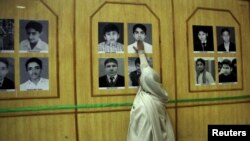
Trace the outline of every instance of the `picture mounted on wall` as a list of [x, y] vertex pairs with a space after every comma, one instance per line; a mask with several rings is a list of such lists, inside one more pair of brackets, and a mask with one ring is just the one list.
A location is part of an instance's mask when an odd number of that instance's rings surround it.
[[195, 67], [196, 73], [195, 77], [196, 81], [196, 85], [214, 85], [215, 83], [215, 62], [214, 58], [210, 57], [197, 57], [194, 59], [195, 63]]
[[0, 19], [0, 52], [14, 52], [14, 19]]
[[123, 27], [123, 23], [119, 23], [103, 22], [99, 22], [98, 27], [98, 53], [123, 53], [124, 51], [124, 38], [123, 40], [124, 34], [123, 36], [124, 31]]
[[20, 58], [20, 89], [21, 91], [36, 90], [49, 90], [49, 85], [48, 66], [48, 58], [43, 57], [43, 58], [32, 57], [30, 58]]
[[237, 81], [237, 61], [235, 57], [219, 57], [218, 60], [218, 65], [219, 69], [218, 67], [219, 73], [219, 82], [220, 84], [227, 83], [236, 83]]
[[20, 47], [20, 52], [35, 52], [48, 53], [49, 48], [48, 45], [48, 21], [38, 20], [20, 20], [20, 44], [19, 49]]
[[[128, 64], [129, 80], [129, 87], [138, 87], [139, 85], [139, 79], [141, 74], [140, 67], [140, 59], [137, 57], [132, 57], [128, 58]], [[153, 67], [152, 60], [152, 58], [147, 58], [148, 60], [149, 65], [152, 67]]]
[[14, 91], [15, 87], [15, 83], [14, 72], [15, 68], [14, 70], [14, 59], [9, 57], [0, 57], [0, 94], [2, 90], [3, 91]]
[[124, 75], [124, 62], [122, 58], [99, 58], [99, 88], [104, 89], [111, 89], [124, 88], [125, 84]]
[[200, 52], [204, 53], [208, 53], [212, 52], [212, 54], [214, 50], [213, 39], [213, 30], [212, 26], [205, 26], [197, 25], [193, 25], [193, 39], [194, 47], [193, 49], [195, 53], [200, 53]]
[[217, 49], [219, 53], [235, 53], [236, 51], [235, 38], [235, 34], [234, 27], [224, 27], [218, 26], [217, 28], [216, 26], [217, 34], [217, 41], [218, 45]]
[[135, 46], [137, 49], [137, 41], [143, 41], [145, 52], [146, 53], [152, 53], [152, 26], [153, 25], [149, 24], [133, 23], [129, 23], [131, 24], [128, 24], [128, 53], [136, 53], [134, 49]]

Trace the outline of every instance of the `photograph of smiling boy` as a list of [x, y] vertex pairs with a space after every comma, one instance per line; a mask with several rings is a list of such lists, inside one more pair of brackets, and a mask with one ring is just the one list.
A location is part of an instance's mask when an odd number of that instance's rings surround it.
[[39, 52], [43, 52], [47, 53], [48, 51], [48, 21], [38, 21], [24, 20], [20, 20], [20, 52], [34, 52], [32, 51]]
[[98, 25], [98, 52], [101, 53], [123, 53], [124, 51], [124, 47], [123, 42], [124, 44], [123, 35], [123, 24], [121, 23], [108, 23], [100, 22]]
[[122, 58], [99, 58], [99, 88], [112, 87], [123, 87], [125, 86], [124, 77], [124, 62]]
[[152, 45], [152, 28], [151, 24], [137, 24], [133, 23], [135, 24], [128, 24], [128, 53], [136, 53], [133, 47], [137, 47], [137, 42], [138, 40], [143, 41], [145, 52], [146, 53], [151, 53], [153, 52]]
[[213, 40], [213, 30], [212, 26], [203, 26], [193, 25], [193, 35], [194, 51], [197, 52], [197, 51], [201, 52], [214, 51]]
[[33, 58], [20, 58], [20, 89], [21, 91], [32, 90], [49, 90], [49, 86], [48, 65], [48, 58], [42, 57], [44, 58], [31, 57]]

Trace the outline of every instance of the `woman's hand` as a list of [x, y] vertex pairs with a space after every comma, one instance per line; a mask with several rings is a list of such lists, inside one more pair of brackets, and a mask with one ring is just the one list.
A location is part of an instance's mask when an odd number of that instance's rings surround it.
[[139, 40], [138, 42], [137, 40], [137, 48], [135, 47], [133, 47], [136, 52], [140, 51], [144, 51], [144, 46], [143, 42]]

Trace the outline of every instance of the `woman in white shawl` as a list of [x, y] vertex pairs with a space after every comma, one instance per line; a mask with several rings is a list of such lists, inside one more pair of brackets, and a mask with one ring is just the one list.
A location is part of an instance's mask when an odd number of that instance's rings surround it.
[[146, 57], [144, 53], [144, 47], [142, 42], [138, 41], [137, 45], [137, 49], [134, 49], [138, 52], [141, 64], [140, 63], [141, 74], [139, 82], [140, 82], [140, 86], [136, 96], [133, 103], [133, 106], [130, 113], [130, 120], [128, 132], [127, 141], [174, 141], [175, 139], [173, 129], [168, 115], [166, 111], [166, 104], [168, 99], [168, 95], [166, 91], [162, 88], [162, 84], [160, 82], [160, 78], [156, 71], [151, 68], [148, 63]]

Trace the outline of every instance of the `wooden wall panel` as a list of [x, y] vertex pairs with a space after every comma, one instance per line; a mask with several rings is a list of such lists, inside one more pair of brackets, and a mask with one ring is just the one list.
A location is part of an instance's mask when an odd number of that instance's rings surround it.
[[[129, 122], [129, 112], [127, 111], [119, 112], [108, 112], [92, 113], [78, 114], [78, 118], [79, 136], [79, 140], [82, 141], [88, 140], [89, 141], [126, 141], [127, 139], [127, 133]], [[169, 114], [173, 116], [175, 112], [174, 108], [173, 110], [168, 110]], [[171, 120], [174, 121], [173, 117], [171, 116]], [[173, 126], [175, 126], [175, 124], [173, 121]]]
[[[30, 4], [29, 12], [37, 11], [31, 7], [33, 2], [43, 5], [53, 11], [58, 18], [57, 26], [50, 27], [58, 30], [58, 39], [56, 48], [58, 51], [58, 56], [52, 56], [58, 59], [58, 73], [59, 97], [51, 99], [36, 98], [36, 99], [0, 100], [0, 109], [31, 107], [66, 105], [81, 105], [90, 104], [94, 108], [82, 109], [69, 109], [26, 112], [0, 113], [0, 140], [9, 141], [45, 140], [52, 141], [62, 140], [83, 141], [126, 141], [130, 106], [98, 107], [94, 107], [100, 104], [123, 103], [132, 103], [136, 91], [127, 91], [120, 96], [97, 96], [93, 97], [91, 73], [92, 48], [91, 43], [91, 17], [103, 4], [108, 3], [126, 5], [126, 9], [114, 7], [115, 10], [123, 12], [130, 10], [129, 5], [133, 7], [138, 6], [141, 10], [149, 9], [159, 18], [160, 24], [156, 28], [155, 33], [159, 39], [155, 39], [161, 49], [159, 56], [159, 61], [157, 67], [157, 71], [161, 72], [163, 85], [168, 91], [171, 102], [167, 108], [176, 131], [177, 141], [207, 141], [207, 124], [250, 124], [249, 101], [247, 104], [247, 99], [236, 100], [210, 101], [192, 101], [192, 99], [203, 98], [214, 98], [232, 96], [240, 96], [249, 95], [250, 89], [249, 85], [250, 75], [250, 70], [248, 67], [248, 60], [250, 60], [250, 41], [249, 43], [250, 31], [249, 25], [250, 19], [250, 2], [238, 0], [194, 0], [190, 1], [176, 0], [114, 0], [110, 1], [100, 0], [96, 0], [92, 1], [88, 0], [33, 0]], [[187, 19], [197, 8], [229, 11], [235, 16], [241, 27], [241, 39], [238, 36], [236, 41], [241, 40], [242, 51], [242, 90], [236, 90], [204, 92], [189, 92], [188, 63], [189, 63], [188, 54], [188, 38], [191, 34], [187, 34]], [[0, 1], [1, 6], [4, 5], [6, 13], [18, 17], [20, 13], [9, 10], [9, 5], [14, 5], [18, 3], [25, 4], [31, 0], [14, 0], [12, 1]], [[151, 16], [136, 11], [134, 16], [125, 15], [133, 21], [138, 13], [140, 14], [140, 20], [150, 21], [154, 21]], [[199, 21], [199, 17], [193, 21], [203, 24], [213, 22], [216, 24], [214, 17]], [[110, 8], [107, 15], [103, 16], [99, 14], [99, 18], [109, 17], [113, 22], [112, 16], [115, 15]], [[36, 13], [39, 15], [46, 15], [46, 13]], [[122, 15], [118, 20], [124, 20]], [[94, 21], [98, 21], [98, 17], [95, 17]], [[63, 114], [59, 115], [60, 112], [69, 114]], [[221, 14], [215, 14], [216, 17]]]
[[[25, 92], [20, 93], [17, 91], [19, 99], [15, 99], [16, 95], [10, 99], [1, 100], [0, 107], [5, 108], [28, 107], [32, 107], [49, 106], [73, 104], [75, 99], [74, 94], [74, 65], [73, 54], [74, 45], [73, 40], [74, 36], [74, 1], [67, 1], [69, 0], [61, 1], [54, 1], [46, 0], [42, 1], [34, 0], [15, 0], [11, 1], [0, 1], [2, 11], [7, 11], [6, 13], [1, 11], [1, 18], [14, 18], [16, 23], [14, 28], [15, 32], [15, 48], [17, 52], [15, 55], [18, 55], [19, 43], [19, 19], [36, 20], [49, 20], [49, 41], [50, 53], [48, 54], [50, 63], [50, 91], [44, 96], [43, 92], [39, 91]], [[15, 70], [18, 76], [16, 81], [19, 82], [19, 68], [18, 64]], [[29, 113], [22, 112], [9, 114], [11, 115], [18, 114], [32, 114], [37, 113], [37, 111], [33, 113], [29, 112]], [[23, 9], [15, 8], [19, 5], [27, 7]], [[8, 94], [1, 94], [1, 99], [3, 95], [8, 97]], [[42, 113], [45, 113], [49, 111], [39, 111]], [[28, 54], [20, 54], [23, 56]], [[1, 54], [2, 55], [10, 55], [8, 54]], [[18, 84], [17, 86], [18, 90], [19, 88]], [[71, 109], [66, 111], [72, 111]]]
[[[249, 36], [249, 2], [237, 0], [226, 1], [222, 0], [218, 1], [212, 0], [208, 1], [196, 0], [190, 1], [174, 0], [174, 16], [175, 20], [174, 25], [175, 36], [176, 60], [178, 60], [176, 64], [177, 100], [185, 99], [188, 102], [178, 103], [177, 106], [177, 133], [178, 141], [196, 141], [207, 140], [207, 126], [210, 124], [249, 124], [249, 114], [247, 109], [249, 108], [249, 102], [244, 104], [240, 104], [241, 101], [249, 101], [249, 99], [236, 99], [220, 100], [220, 98], [226, 97], [249, 96], [250, 91], [249, 82], [249, 68], [246, 67], [249, 59], [250, 50], [249, 49], [250, 43], [247, 39]], [[205, 86], [202, 88], [196, 88], [197, 86], [190, 86], [189, 83], [195, 83], [189, 79], [193, 79], [194, 75], [189, 76], [189, 66], [193, 67], [195, 64], [188, 64], [193, 60], [192, 47], [192, 42], [193, 38], [192, 29], [192, 25], [206, 25], [213, 26], [214, 30], [212, 31], [216, 32], [215, 27], [218, 26], [234, 26], [238, 31], [236, 39], [238, 42], [242, 54], [238, 56], [242, 63], [239, 71], [242, 71], [242, 89], [235, 90], [234, 86], [229, 85], [221, 86]], [[216, 35], [214, 32], [214, 42], [216, 46]], [[228, 103], [234, 103], [239, 102], [238, 104], [225, 104]], [[203, 55], [200, 55], [201, 57], [208, 56], [207, 54]], [[212, 106], [200, 106], [202, 105], [214, 105]], [[216, 88], [218, 90], [209, 91]], [[234, 18], [234, 21], [228, 20]], [[227, 17], [231, 14], [231, 18]], [[238, 24], [234, 22], [238, 22]], [[202, 89], [209, 89], [205, 90]]]
[[75, 118], [74, 114], [71, 115], [69, 114], [65, 115], [53, 115], [33, 116], [15, 117], [1, 118], [0, 121], [0, 140], [3, 141], [46, 141], [65, 141], [63, 140], [72, 141], [76, 141], [76, 136], [75, 123], [74, 118]]
[[208, 136], [207, 134], [208, 130], [208, 125], [217, 124], [223, 124], [221, 125], [228, 124], [234, 124], [238, 125], [243, 124], [243, 125], [250, 124], [249, 115], [250, 114], [249, 109], [250, 103], [243, 103], [241, 104], [227, 104], [223, 105], [207, 106], [193, 107], [179, 108], [178, 111], [178, 130], [177, 134], [178, 138], [178, 141], [206, 141]]
[[[155, 1], [139, 1], [129, 0], [123, 1], [117, 0], [112, 2], [103, 0], [101, 1], [88, 1], [76, 0], [76, 51], [76, 63], [78, 64], [76, 67], [76, 71], [77, 79], [76, 77], [77, 99], [78, 104], [110, 103], [117, 103], [132, 102], [136, 91], [126, 90], [113, 90], [119, 93], [115, 95], [113, 91], [109, 91], [111, 95], [110, 97], [108, 92], [103, 92], [103, 96], [100, 94], [94, 97], [94, 94], [98, 92], [98, 74], [96, 69], [92, 69], [92, 65], [98, 65], [96, 59], [98, 57], [95, 51], [97, 51], [97, 30], [98, 32], [97, 22], [123, 22], [126, 31], [127, 23], [139, 22], [140, 23], [152, 23], [153, 31], [153, 43], [156, 49], [161, 49], [160, 55], [157, 52], [153, 55], [155, 66], [158, 72], [162, 72], [162, 79], [164, 86], [168, 91], [171, 99], [175, 100], [175, 87], [171, 86], [174, 82], [174, 61], [172, 21], [171, 1], [160, 0], [159, 2]], [[136, 8], [139, 8], [136, 15], [130, 11], [135, 11]], [[125, 34], [125, 46], [127, 39], [127, 34]], [[105, 13], [97, 13], [106, 9]], [[127, 94], [132, 96], [123, 96]], [[113, 19], [112, 16], [118, 17]], [[112, 7], [115, 12], [112, 12]], [[141, 16], [135, 16], [138, 14]], [[93, 87], [91, 86], [95, 83]], [[156, 32], [160, 31], [160, 33]], [[167, 63], [160, 63], [165, 62]]]
[[[127, 23], [152, 23], [153, 31], [153, 44], [156, 45], [155, 48], [160, 48], [160, 54], [155, 54], [153, 55], [155, 67], [159, 73], [161, 71], [162, 81], [164, 86], [168, 92], [171, 100], [175, 100], [175, 88], [173, 84], [175, 83], [174, 59], [172, 13], [172, 2], [163, 0], [156, 1], [142, 0], [141, 1], [129, 0], [124, 1], [118, 0], [110, 1], [102, 0], [96, 1], [80, 0], [76, 0], [76, 40], [76, 63], [78, 64], [76, 67], [76, 76], [77, 74], [76, 82], [77, 104], [90, 104], [95, 105], [95, 104], [118, 103], [132, 103], [135, 95], [136, 91], [115, 92], [107, 93], [101, 93], [96, 96], [95, 95], [99, 91], [93, 91], [92, 83], [96, 83], [95, 88], [98, 83], [98, 72], [96, 75], [97, 70], [92, 68], [92, 65], [98, 65], [96, 60], [97, 42], [98, 21], [103, 22], [123, 22], [125, 31], [124, 37], [125, 45], [127, 44], [127, 36], [126, 32], [127, 28]], [[79, 140], [102, 141], [126, 141], [127, 129], [129, 122], [129, 113], [130, 107], [121, 107], [116, 107], [99, 108], [83, 109], [78, 109], [78, 117]], [[174, 103], [169, 104], [170, 116], [175, 127], [175, 114]], [[160, 21], [156, 21], [158, 17]], [[109, 111], [115, 111], [113, 112], [107, 112]]]
[[[178, 60], [176, 64], [177, 73], [176, 77], [178, 90], [177, 91], [178, 99], [186, 99], [209, 98], [223, 97], [234, 96], [240, 96], [249, 95], [250, 92], [249, 81], [248, 81], [250, 77], [249, 68], [246, 67], [249, 59], [248, 55], [250, 51], [248, 47], [250, 44], [247, 39], [249, 36], [249, 23], [247, 23], [249, 20], [249, 2], [245, 1], [236, 0], [226, 1], [222, 0], [218, 1], [209, 1], [195, 0], [191, 2], [184, 2], [180, 0], [174, 1], [175, 29], [175, 40], [176, 56], [176, 60]], [[239, 48], [236, 50], [240, 51], [235, 55], [239, 61], [238, 70], [238, 83], [235, 85], [221, 85], [217, 84], [214, 86], [195, 86], [194, 81], [190, 81], [190, 79], [194, 79], [194, 66], [192, 48], [193, 47], [192, 40], [192, 25], [208, 25], [214, 27], [214, 41], [216, 38], [216, 26], [235, 26], [236, 34], [242, 38], [236, 37], [237, 44]], [[208, 57], [208, 53], [204, 55], [200, 55], [200, 57], [204, 56]], [[212, 57], [217, 57], [216, 52]], [[187, 69], [179, 69], [183, 67]], [[198, 105], [202, 103], [197, 102]], [[216, 41], [213, 44], [216, 45]], [[217, 55], [221, 57], [221, 54]], [[195, 91], [195, 89], [199, 91]]]

